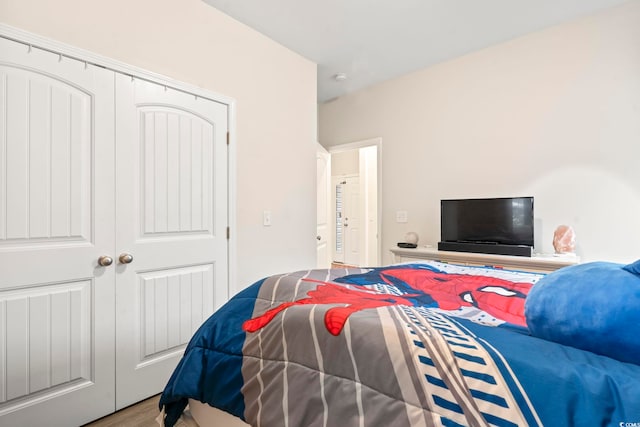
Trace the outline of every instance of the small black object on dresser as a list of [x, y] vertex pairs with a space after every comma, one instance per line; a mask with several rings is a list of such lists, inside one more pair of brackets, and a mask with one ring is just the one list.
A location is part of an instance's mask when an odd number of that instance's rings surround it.
[[401, 248], [417, 248], [417, 244], [412, 243], [400, 242], [396, 244], [398, 245], [397, 246]]

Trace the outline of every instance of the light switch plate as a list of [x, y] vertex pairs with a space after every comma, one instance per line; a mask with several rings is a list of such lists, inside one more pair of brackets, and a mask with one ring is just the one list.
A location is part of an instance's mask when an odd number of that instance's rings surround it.
[[263, 212], [263, 226], [271, 226], [271, 211], [266, 210], [264, 211]]
[[397, 211], [396, 214], [396, 222], [399, 223], [407, 223], [408, 221], [408, 216], [407, 211]]

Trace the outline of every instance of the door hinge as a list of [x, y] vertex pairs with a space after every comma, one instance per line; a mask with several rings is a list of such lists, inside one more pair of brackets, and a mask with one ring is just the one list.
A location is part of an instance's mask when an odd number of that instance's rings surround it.
[[226, 230], [226, 237], [228, 241], [230, 238], [230, 227], [227, 227]]
[[230, 143], [230, 135], [228, 131], [226, 134], [226, 142], [228, 146]]

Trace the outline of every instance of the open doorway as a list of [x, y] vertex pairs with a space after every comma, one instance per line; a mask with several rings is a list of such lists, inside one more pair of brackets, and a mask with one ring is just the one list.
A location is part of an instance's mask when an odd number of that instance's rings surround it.
[[365, 267], [379, 266], [381, 257], [380, 239], [381, 195], [380, 177], [381, 139], [376, 138], [332, 147], [329, 149], [330, 157], [330, 191], [328, 195], [329, 209], [328, 240], [331, 265], [341, 265]]

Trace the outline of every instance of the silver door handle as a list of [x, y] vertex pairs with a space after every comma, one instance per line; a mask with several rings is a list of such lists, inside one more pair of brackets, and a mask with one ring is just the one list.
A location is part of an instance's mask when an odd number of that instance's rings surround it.
[[105, 267], [110, 266], [113, 262], [113, 258], [109, 257], [110, 256], [103, 255], [98, 258], [98, 264], [101, 266]]
[[122, 253], [119, 257], [119, 262], [122, 264], [128, 264], [132, 262], [133, 260], [133, 255], [132, 255], [128, 253]]

